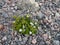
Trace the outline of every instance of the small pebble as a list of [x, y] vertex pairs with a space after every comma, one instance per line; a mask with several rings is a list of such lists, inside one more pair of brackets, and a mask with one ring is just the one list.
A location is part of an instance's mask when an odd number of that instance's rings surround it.
[[2, 39], [3, 41], [7, 40], [7, 37], [5, 35]]
[[0, 24], [0, 30], [4, 29], [4, 25]]
[[43, 37], [45, 41], [48, 37], [48, 35], [46, 34], [41, 35], [43, 36]]
[[32, 42], [34, 44], [38, 43], [37, 42], [36, 39], [33, 39]]
[[12, 4], [12, 6], [15, 6], [15, 4]]

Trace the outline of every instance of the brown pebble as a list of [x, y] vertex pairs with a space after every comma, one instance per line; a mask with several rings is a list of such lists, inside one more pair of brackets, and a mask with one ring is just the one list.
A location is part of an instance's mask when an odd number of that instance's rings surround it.
[[4, 29], [4, 25], [0, 24], [0, 30], [3, 30]]

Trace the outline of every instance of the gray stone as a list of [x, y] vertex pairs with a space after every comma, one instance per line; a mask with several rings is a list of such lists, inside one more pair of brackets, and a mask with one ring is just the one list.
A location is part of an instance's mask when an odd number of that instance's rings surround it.
[[27, 40], [27, 37], [24, 37], [23, 40], [24, 45], [25, 44]]
[[0, 45], [2, 45], [1, 42]]
[[41, 19], [42, 18], [44, 17], [44, 14], [41, 12], [39, 12], [38, 15]]
[[8, 16], [9, 15], [5, 12], [3, 12], [2, 14], [6, 19]]
[[55, 39], [60, 41], [60, 34], [57, 34], [55, 38]]
[[[33, 16], [35, 16], [35, 17], [33, 17], [35, 20], [38, 20], [38, 17], [39, 17], [39, 21], [40, 21], [40, 18], [42, 21], [43, 19], [41, 19], [41, 18], [44, 18], [45, 19], [45, 17], [46, 17], [52, 20], [51, 22], [54, 23], [55, 22], [55, 23], [58, 23], [59, 26], [60, 26], [59, 22], [60, 22], [60, 13], [59, 13], [60, 11], [59, 11], [60, 8], [59, 8], [60, 6], [59, 5], [60, 5], [60, 1], [59, 0], [54, 0], [52, 1], [52, 0], [47, 0], [45, 1], [45, 0], [36, 0], [36, 2], [38, 2], [38, 4], [42, 3], [42, 5], [40, 5], [40, 7], [37, 8], [37, 7], [36, 8], [35, 5], [30, 3], [29, 0], [11, 0], [11, 4], [8, 4], [9, 2], [8, 0], [0, 0], [0, 13], [2, 13], [2, 14], [0, 14], [0, 24], [4, 24], [6, 26], [6, 32], [5, 29], [4, 30], [0, 30], [0, 42], [2, 42], [3, 44], [0, 44], [0, 45], [33, 45], [33, 44], [31, 44], [32, 39], [34, 36], [29, 36], [29, 39], [28, 36], [22, 36], [16, 32], [12, 31], [12, 29], [11, 29], [11, 22], [8, 21], [15, 21], [12, 18], [14, 15], [17, 15], [17, 16], [20, 15], [22, 16], [28, 13], [28, 14], [32, 14]], [[52, 39], [51, 40], [53, 41], [54, 45], [60, 45], [59, 42], [60, 41], [60, 34], [59, 35], [57, 31], [55, 32], [55, 31], [53, 31], [53, 29], [50, 29], [51, 28], [51, 25], [49, 23], [48, 26], [50, 26], [50, 28], [46, 28], [46, 25], [44, 23], [43, 26], [45, 26], [45, 28], [43, 27], [44, 28], [44, 30], [41, 28], [41, 25], [38, 31], [37, 31], [38, 33], [35, 35], [35, 38], [37, 38], [37, 44], [34, 45], [48, 45], [48, 44], [45, 44], [46, 41], [44, 42], [44, 39], [42, 38], [42, 34], [45, 33], [51, 36]], [[37, 19], [36, 19], [36, 15], [38, 15]], [[50, 17], [48, 17], [49, 15], [51, 15]], [[55, 15], [55, 16], [52, 16], [52, 15]], [[57, 10], [57, 8], [59, 9]], [[46, 15], [48, 15], [47, 17]], [[55, 20], [57, 20], [56, 22]], [[55, 39], [55, 40], [52, 40]], [[6, 1], [4, 2], [4, 1]], [[11, 8], [11, 7], [13, 7]], [[37, 14], [37, 13], [39, 13]], [[7, 36], [5, 37], [5, 36]], [[8, 44], [8, 43], [10, 43]], [[52, 43], [51, 43], [53, 45]], [[29, 11], [28, 10], [29, 10]], [[45, 16], [45, 17], [44, 17]], [[53, 18], [52, 17], [53, 17]], [[53, 28], [53, 27], [52, 28]], [[60, 28], [60, 27], [59, 27]], [[41, 29], [40, 29], [41, 28]], [[46, 29], [45, 28], [46, 28]], [[57, 35], [56, 35], [57, 34]]]
[[0, 41], [1, 43], [1, 39]]
[[60, 45], [58, 40], [55, 40], [53, 41], [54, 45]]
[[4, 25], [9, 25], [9, 23], [4, 23]]
[[19, 41], [22, 41], [22, 39], [20, 35], [19, 37]]
[[3, 2], [0, 2], [0, 8], [1, 10], [4, 4]]

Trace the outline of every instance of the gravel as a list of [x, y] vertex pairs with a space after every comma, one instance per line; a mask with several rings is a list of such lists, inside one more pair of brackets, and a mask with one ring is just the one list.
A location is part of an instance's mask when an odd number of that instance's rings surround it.
[[[0, 45], [60, 45], [59, 42], [60, 44], [60, 0], [52, 0], [54, 1], [50, 0], [36, 0], [36, 1], [39, 6], [37, 7], [34, 6], [34, 4], [31, 4], [30, 1], [29, 2], [28, 0], [27, 1], [20, 0], [15, 0], [17, 1], [13, 0], [8, 1], [10, 0], [0, 0], [0, 24], [2, 24], [6, 27], [5, 28], [4, 30], [0, 30]], [[32, 16], [34, 19], [39, 21], [40, 22], [40, 26], [38, 31], [36, 35], [30, 35], [32, 36], [25, 35], [27, 36], [19, 34], [15, 31], [12, 30], [11, 27], [12, 24], [11, 23], [15, 20], [12, 18], [14, 15], [18, 15], [19, 17], [19, 15], [24, 16], [26, 14], [32, 14]], [[34, 43], [36, 44], [34, 44], [32, 43], [32, 39], [33, 40], [36, 39]], [[43, 39], [46, 38], [48, 39]], [[28, 2], [28, 3], [26, 2], [28, 1]]]

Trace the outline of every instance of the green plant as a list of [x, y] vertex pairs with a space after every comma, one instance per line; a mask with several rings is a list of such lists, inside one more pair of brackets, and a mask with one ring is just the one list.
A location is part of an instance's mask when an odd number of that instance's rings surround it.
[[15, 22], [14, 20], [13, 26], [13, 30], [15, 30], [21, 34], [36, 34], [36, 33], [38, 29], [38, 22], [32, 19], [31, 19], [30, 15], [25, 15], [27, 16], [17, 16], [19, 17], [15, 16], [14, 15]]

